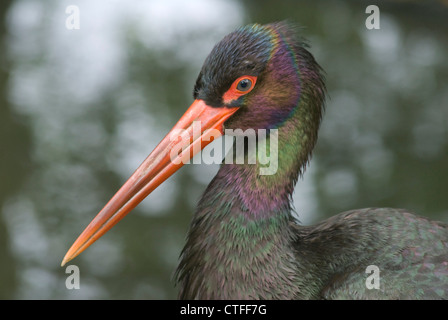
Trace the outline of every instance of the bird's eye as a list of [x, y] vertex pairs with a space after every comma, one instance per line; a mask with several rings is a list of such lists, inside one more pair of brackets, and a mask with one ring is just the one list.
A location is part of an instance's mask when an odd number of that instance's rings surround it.
[[257, 80], [257, 76], [252, 76], [246, 75], [248, 76], [243, 76], [236, 79], [230, 87], [223, 95], [223, 99], [224, 103], [228, 104], [232, 103], [232, 101], [236, 100], [240, 97], [247, 94], [253, 89], [255, 85]]
[[252, 81], [250, 79], [246, 78], [245, 78], [238, 82], [236, 89], [242, 91], [248, 91], [252, 86]]

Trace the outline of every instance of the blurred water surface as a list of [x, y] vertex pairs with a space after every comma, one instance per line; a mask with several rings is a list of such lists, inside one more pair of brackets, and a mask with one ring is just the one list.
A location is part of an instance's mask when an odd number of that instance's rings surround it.
[[304, 25], [303, 34], [309, 41], [312, 52], [326, 72], [329, 99], [314, 157], [294, 193], [295, 208], [301, 223], [311, 224], [345, 210], [374, 206], [402, 207], [434, 219], [448, 221], [448, 61], [448, 9], [442, 2], [376, 1], [381, 11], [381, 30], [367, 30], [365, 8], [374, 1], [161, 1], [76, 1], [80, 14], [80, 30], [67, 30], [66, 25], [68, 1], [4, 0], [1, 5], [0, 146], [0, 299], [174, 299], [176, 294], [172, 278], [196, 202], [217, 170], [217, 165], [188, 165], [166, 182], [117, 226], [74, 261], [81, 271], [81, 290], [67, 290], [65, 269], [59, 266], [65, 252], [83, 229], [190, 105], [192, 88], [203, 61], [215, 43], [238, 26], [254, 22], [264, 23], [286, 19]]

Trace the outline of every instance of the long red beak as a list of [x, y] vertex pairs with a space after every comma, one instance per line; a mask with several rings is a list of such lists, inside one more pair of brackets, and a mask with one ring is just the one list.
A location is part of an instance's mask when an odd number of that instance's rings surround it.
[[61, 267], [77, 256], [103, 235], [124, 217], [155, 189], [181, 167], [198, 152], [211, 142], [216, 137], [223, 134], [223, 123], [239, 108], [216, 108], [208, 106], [203, 100], [195, 100], [186, 112], [172, 129], [132, 175], [84, 230], [66, 254], [62, 262]]

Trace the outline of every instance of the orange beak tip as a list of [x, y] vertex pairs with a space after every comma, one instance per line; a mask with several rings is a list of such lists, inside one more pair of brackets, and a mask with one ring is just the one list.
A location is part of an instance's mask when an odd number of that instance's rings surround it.
[[61, 263], [61, 267], [64, 267], [67, 263], [73, 259], [74, 258], [70, 257], [66, 254], [63, 259]]

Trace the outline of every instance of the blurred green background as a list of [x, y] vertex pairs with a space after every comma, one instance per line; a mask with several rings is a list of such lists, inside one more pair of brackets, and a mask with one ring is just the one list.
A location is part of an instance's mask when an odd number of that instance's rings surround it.
[[[286, 19], [304, 25], [303, 34], [311, 44], [311, 51], [326, 72], [329, 98], [314, 157], [303, 178], [298, 182], [294, 197], [295, 208], [302, 223], [311, 224], [345, 210], [374, 206], [402, 207], [437, 220], [448, 221], [448, 5], [446, 1], [245, 1], [230, 0], [163, 1], [74, 1], [2, 0], [0, 10], [0, 299], [175, 299], [177, 294], [172, 279], [195, 206], [205, 187], [218, 169], [217, 165], [187, 165], [152, 194], [131, 214], [99, 241], [72, 262], [81, 269], [80, 290], [67, 290], [65, 269], [59, 266], [64, 254], [83, 229], [190, 105], [193, 85], [202, 63], [214, 44], [236, 27], [253, 22], [264, 23]], [[381, 11], [379, 31], [365, 28], [366, 6], [377, 4]], [[66, 7], [77, 4], [80, 14], [80, 30], [68, 30]]]

